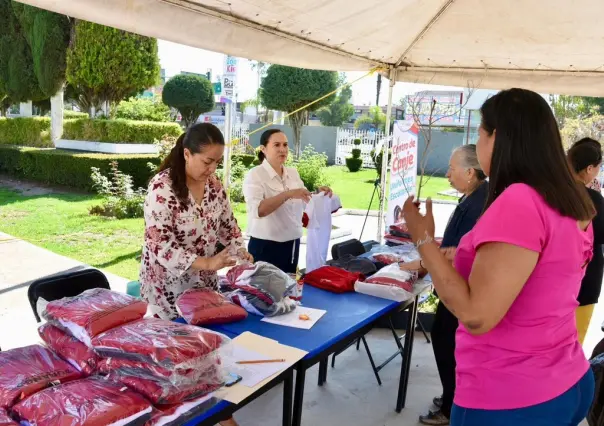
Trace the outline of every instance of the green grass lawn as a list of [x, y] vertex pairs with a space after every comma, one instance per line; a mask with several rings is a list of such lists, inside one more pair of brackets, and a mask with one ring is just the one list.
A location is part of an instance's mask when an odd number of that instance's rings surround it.
[[[374, 189], [374, 183], [378, 176], [374, 169], [363, 169], [354, 173], [349, 172], [346, 167], [333, 166], [326, 169], [325, 174], [329, 181], [333, 191], [339, 195], [344, 207], [351, 209], [367, 209]], [[447, 179], [438, 177], [431, 177], [423, 187], [421, 195], [422, 198], [432, 197], [434, 199], [454, 199], [454, 198], [438, 195], [439, 192], [451, 189]], [[379, 206], [378, 194], [376, 194], [372, 203], [372, 209], [378, 210]]]
[[[58, 254], [63, 255], [133, 280], [138, 278], [139, 263], [136, 258], [140, 252], [143, 238], [143, 219], [132, 219], [118, 220], [88, 215], [88, 209], [100, 200], [95, 195], [57, 194], [41, 196], [26, 196], [14, 191], [0, 188], [0, 231], [40, 246]], [[364, 170], [352, 174], [342, 167], [329, 167], [326, 172], [334, 191], [339, 194], [345, 208], [366, 209], [372, 194], [376, 174], [374, 170]], [[433, 178], [424, 189], [426, 197], [448, 188], [447, 180], [440, 178]], [[244, 203], [238, 203], [233, 206], [236, 217], [241, 228], [246, 229], [247, 221]], [[377, 195], [373, 205], [374, 210], [378, 208]]]

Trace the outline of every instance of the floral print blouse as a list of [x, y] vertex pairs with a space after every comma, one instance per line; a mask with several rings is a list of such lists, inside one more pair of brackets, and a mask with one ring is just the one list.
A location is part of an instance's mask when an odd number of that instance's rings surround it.
[[212, 271], [191, 270], [191, 265], [198, 256], [209, 257], [218, 253], [218, 242], [225, 247], [233, 246], [239, 248], [244, 247], [241, 231], [233, 214], [225, 190], [216, 176], [210, 177], [206, 184], [202, 204], [198, 205], [190, 193], [186, 206], [179, 201], [172, 189], [168, 169], [159, 173], [151, 180], [144, 206], [145, 232], [140, 275], [141, 295], [150, 305], [153, 313], [164, 319], [173, 319], [179, 316], [175, 306], [176, 298], [186, 290], [195, 287], [206, 287], [218, 289], [217, 274]]

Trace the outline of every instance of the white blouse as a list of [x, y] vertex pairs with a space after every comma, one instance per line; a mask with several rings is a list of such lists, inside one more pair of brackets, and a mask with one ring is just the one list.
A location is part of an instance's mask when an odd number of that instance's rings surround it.
[[283, 176], [279, 176], [266, 159], [262, 164], [250, 170], [245, 177], [243, 184], [243, 190], [248, 216], [248, 224], [247, 233], [250, 237], [279, 242], [284, 242], [301, 238], [303, 233], [302, 222], [302, 217], [305, 206], [304, 201], [297, 199], [291, 199], [282, 204], [279, 208], [269, 215], [261, 218], [258, 214], [259, 204], [265, 199], [276, 196], [285, 191], [304, 187], [297, 170], [291, 167], [284, 167]]

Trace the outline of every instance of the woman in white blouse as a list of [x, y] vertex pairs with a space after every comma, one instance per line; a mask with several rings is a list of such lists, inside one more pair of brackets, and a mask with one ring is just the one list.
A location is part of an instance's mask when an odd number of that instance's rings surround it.
[[[248, 250], [255, 260], [271, 263], [287, 273], [297, 273], [300, 239], [302, 235], [302, 217], [306, 203], [310, 201], [311, 194], [305, 187], [296, 169], [292, 167], [285, 167], [289, 151], [287, 135], [277, 129], [269, 129], [261, 135], [259, 157], [261, 164], [249, 171], [244, 180], [243, 189], [247, 207], [248, 219], [248, 234], [250, 238]], [[318, 190], [331, 194], [330, 188], [321, 186]]]

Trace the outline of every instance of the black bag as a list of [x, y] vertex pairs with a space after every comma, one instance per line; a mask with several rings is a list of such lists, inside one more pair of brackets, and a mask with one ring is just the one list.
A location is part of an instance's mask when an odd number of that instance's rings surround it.
[[360, 258], [353, 256], [349, 254], [345, 254], [338, 259], [327, 262], [328, 265], [340, 268], [350, 272], [356, 273], [360, 273], [367, 277], [373, 274], [377, 271], [376, 265], [369, 259], [365, 258]]

